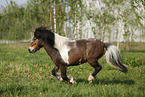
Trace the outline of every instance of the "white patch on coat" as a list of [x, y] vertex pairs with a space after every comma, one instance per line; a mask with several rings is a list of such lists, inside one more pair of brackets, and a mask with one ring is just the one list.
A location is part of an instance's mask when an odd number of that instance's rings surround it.
[[58, 49], [62, 58], [63, 59], [65, 63], [69, 64], [69, 60], [68, 62], [69, 58], [68, 52], [69, 52], [71, 48], [67, 45], [68, 43], [68, 42], [72, 41], [67, 38], [59, 35], [55, 33], [55, 43], [54, 47]]

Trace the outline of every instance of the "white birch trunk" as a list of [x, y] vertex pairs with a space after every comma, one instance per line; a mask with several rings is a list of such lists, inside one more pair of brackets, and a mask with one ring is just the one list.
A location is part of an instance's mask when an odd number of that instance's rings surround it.
[[[76, 10], [75, 11], [75, 21], [74, 25], [75, 25], [74, 31], [75, 39], [77, 38], [77, 33], [76, 29], [77, 31], [76, 24]], [[75, 3], [75, 7], [76, 9], [76, 4]]]
[[56, 18], [55, 14], [56, 16], [55, 9], [55, 0], [54, 1], [54, 16], [53, 14], [54, 22], [54, 32], [56, 32]]
[[117, 49], [119, 49], [119, 46], [121, 34], [123, 22], [123, 19], [121, 17], [121, 24], [120, 29], [118, 34], [117, 45]]

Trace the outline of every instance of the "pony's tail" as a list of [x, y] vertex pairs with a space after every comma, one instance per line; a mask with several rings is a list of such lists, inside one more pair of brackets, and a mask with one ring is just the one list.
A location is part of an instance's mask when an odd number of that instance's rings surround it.
[[122, 63], [120, 54], [120, 50], [118, 49], [117, 48], [117, 47], [111, 44], [107, 44], [107, 42], [104, 47], [105, 47], [106, 51], [105, 56], [106, 54], [106, 59], [108, 64], [115, 68], [116, 68], [125, 73], [128, 71], [128, 66]]

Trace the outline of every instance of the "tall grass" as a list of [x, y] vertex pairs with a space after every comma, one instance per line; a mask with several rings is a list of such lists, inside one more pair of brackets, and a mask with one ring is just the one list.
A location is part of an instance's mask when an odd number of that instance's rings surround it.
[[138, 97], [143, 97], [145, 94], [144, 95], [145, 87], [145, 82], [144, 84], [145, 78], [145, 52], [135, 51], [128, 52], [124, 51], [120, 54], [122, 54], [123, 62], [129, 66], [129, 73], [125, 74], [109, 66], [106, 62], [105, 57], [102, 57], [99, 62], [103, 65], [103, 69], [98, 75], [96, 79], [93, 83], [89, 84], [87, 80], [88, 77], [90, 73], [92, 73], [93, 69], [89, 64], [85, 64], [73, 67], [71, 67], [67, 68], [67, 74], [73, 76], [75, 80], [76, 80], [78, 84], [77, 85], [73, 85], [66, 82], [61, 82], [51, 75], [51, 71], [54, 65], [49, 57], [45, 52], [43, 49], [34, 54], [29, 54], [27, 50], [29, 44], [25, 43], [19, 43], [17, 44], [0, 44], [0, 55], [1, 53], [0, 60], [0, 96], [5, 97], [12, 96], [17, 97], [15, 96], [36, 97], [41, 97], [39, 96], [46, 97]]

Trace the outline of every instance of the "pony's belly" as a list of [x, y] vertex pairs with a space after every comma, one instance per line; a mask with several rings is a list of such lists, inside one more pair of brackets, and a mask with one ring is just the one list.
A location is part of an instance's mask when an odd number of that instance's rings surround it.
[[75, 65], [73, 66], [78, 65], [85, 63], [86, 62], [87, 62], [86, 58], [80, 57], [76, 57], [78, 56], [74, 57], [73, 56], [70, 60], [69, 58], [69, 65], [71, 66]]
[[87, 62], [86, 60], [85, 62], [81, 62], [71, 63], [68, 65], [66, 66], [76, 66]]

